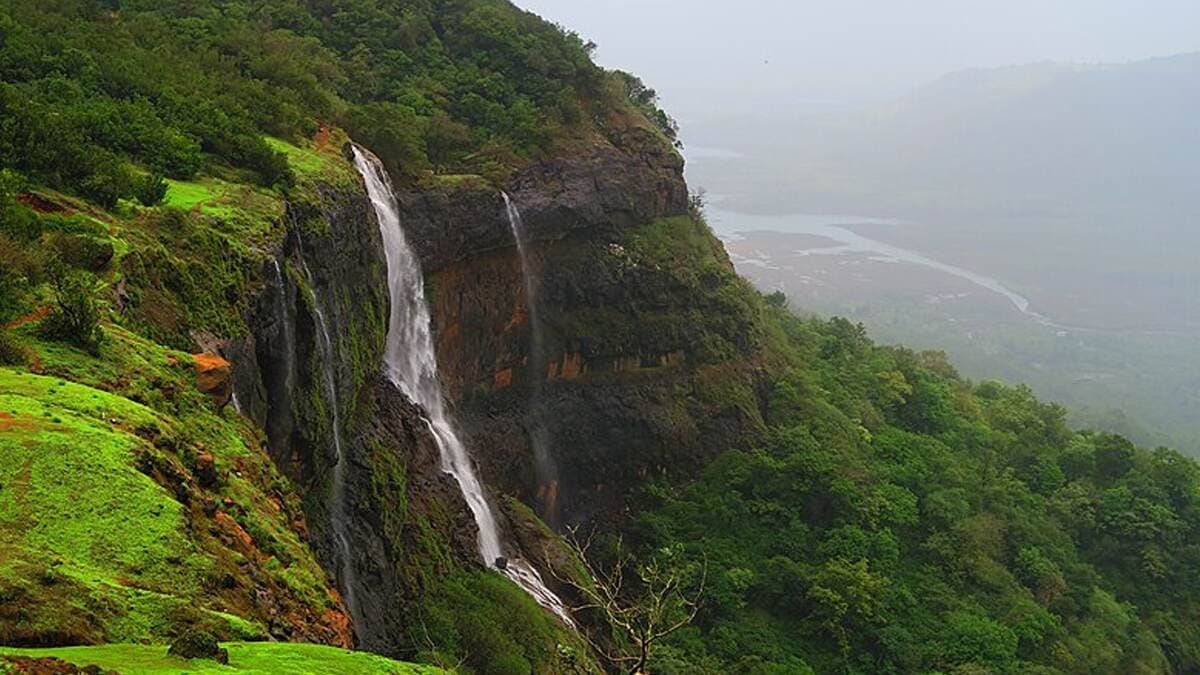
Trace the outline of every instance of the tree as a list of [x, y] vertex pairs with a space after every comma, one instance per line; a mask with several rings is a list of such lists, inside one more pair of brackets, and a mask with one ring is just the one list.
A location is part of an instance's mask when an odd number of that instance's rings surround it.
[[592, 647], [614, 666], [634, 675], [645, 673], [655, 646], [665, 638], [693, 622], [699, 611], [705, 589], [707, 565], [683, 564], [681, 550], [677, 547], [660, 550], [658, 555], [643, 563], [637, 563], [625, 555], [621, 538], [617, 539], [612, 565], [606, 570], [589, 559], [594, 541], [594, 531], [583, 542], [578, 538], [578, 528], [569, 528], [566, 542], [579, 558], [592, 583], [585, 583], [553, 573], [558, 580], [571, 586], [585, 599], [584, 604], [571, 608], [573, 612], [597, 610], [618, 634], [615, 645], [606, 648], [585, 634]]
[[72, 343], [93, 354], [97, 354], [103, 337], [103, 332], [99, 324], [100, 313], [94, 298], [91, 275], [77, 270], [60, 270], [53, 279], [56, 304], [54, 311], [48, 316], [42, 325], [42, 330], [48, 337]]

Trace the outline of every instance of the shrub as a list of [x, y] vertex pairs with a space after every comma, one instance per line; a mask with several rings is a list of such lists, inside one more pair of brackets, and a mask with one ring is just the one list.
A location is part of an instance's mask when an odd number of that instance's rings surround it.
[[28, 309], [30, 292], [34, 285], [40, 282], [42, 271], [42, 253], [37, 247], [24, 245], [0, 233], [0, 325], [16, 318]]
[[228, 651], [220, 647], [215, 637], [207, 631], [201, 630], [186, 630], [172, 642], [168, 650], [168, 655], [189, 659], [202, 658], [215, 660], [223, 664], [228, 664]]
[[68, 342], [80, 347], [91, 353], [97, 354], [103, 337], [103, 332], [99, 324], [100, 314], [94, 297], [92, 285], [92, 275], [75, 270], [61, 270], [55, 275], [54, 286], [56, 305], [54, 310], [42, 324], [42, 331], [49, 338]]
[[132, 186], [132, 180], [128, 170], [117, 158], [109, 156], [100, 158], [92, 168], [91, 173], [82, 179], [78, 188], [80, 194], [106, 208], [111, 208], [115, 206], [118, 200], [131, 194]]
[[11, 331], [4, 330], [0, 330], [0, 365], [25, 365], [29, 359], [28, 349], [18, 341]]
[[152, 174], [139, 178], [134, 182], [133, 193], [139, 202], [148, 207], [154, 206], [162, 202], [168, 192], [168, 185], [161, 174]]
[[773, 307], [782, 308], [787, 306], [787, 297], [784, 292], [778, 290], [766, 295], [764, 299], [767, 305]]
[[86, 235], [56, 232], [45, 235], [45, 240], [51, 250], [56, 253], [61, 261], [71, 266], [92, 271], [97, 271], [103, 268], [112, 258], [114, 254], [114, 247], [110, 241]]

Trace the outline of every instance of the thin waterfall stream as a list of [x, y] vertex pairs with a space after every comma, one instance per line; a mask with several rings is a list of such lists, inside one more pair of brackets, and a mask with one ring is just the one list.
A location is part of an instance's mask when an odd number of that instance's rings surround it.
[[294, 351], [295, 345], [293, 330], [289, 317], [287, 309], [286, 287], [282, 272], [281, 266], [278, 259], [273, 257], [271, 260], [275, 282], [277, 290], [276, 297], [276, 312], [284, 340], [284, 347], [283, 351], [285, 372], [285, 389], [290, 391], [294, 383], [295, 369]]
[[530, 349], [528, 370], [531, 374], [530, 393], [530, 440], [534, 454], [536, 477], [538, 485], [538, 497], [543, 517], [553, 529], [558, 526], [558, 494], [559, 478], [557, 465], [551, 452], [549, 432], [541, 405], [543, 382], [547, 366], [543, 330], [538, 311], [537, 287], [531, 267], [528, 242], [522, 217], [517, 206], [506, 192], [501, 191], [506, 213], [516, 246], [521, 268], [527, 316], [530, 326]]
[[418, 258], [410, 247], [400, 224], [399, 209], [388, 175], [379, 160], [364, 149], [354, 146], [355, 166], [363, 178], [379, 223], [387, 261], [390, 313], [385, 358], [386, 376], [399, 390], [424, 410], [426, 422], [438, 446], [442, 470], [454, 477], [478, 527], [478, 552], [487, 567], [495, 566], [542, 605], [569, 625], [575, 624], [562, 602], [545, 584], [537, 571], [525, 559], [505, 557], [496, 520], [467, 450], [450, 418], [439, 378], [428, 307], [425, 301], [424, 282]]
[[[330, 418], [335, 454], [335, 461], [331, 478], [331, 491], [328, 509], [331, 529], [333, 534], [342, 593], [348, 610], [361, 640], [366, 631], [355, 591], [355, 576], [350, 554], [350, 542], [346, 510], [345, 463], [340, 414], [340, 404], [334, 367], [335, 356], [333, 343], [314, 277], [303, 257], [301, 245], [300, 261], [301, 267], [312, 293], [312, 308], [318, 331], [317, 344], [321, 360], [322, 377], [326, 392], [326, 403], [330, 409]], [[282, 277], [277, 261], [275, 267], [282, 293]]]

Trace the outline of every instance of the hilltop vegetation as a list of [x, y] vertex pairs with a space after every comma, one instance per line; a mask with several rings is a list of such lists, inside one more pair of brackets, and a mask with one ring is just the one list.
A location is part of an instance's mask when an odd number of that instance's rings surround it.
[[657, 108], [638, 81], [607, 74], [590, 62], [589, 47], [577, 37], [499, 0], [474, 0], [450, 3], [415, 0], [301, 2], [297, 0], [214, 0], [190, 1], [106, 0], [91, 2], [16, 0], [0, 10], [0, 163], [51, 187], [72, 191], [111, 208], [121, 198], [155, 202], [161, 177], [188, 180], [215, 163], [235, 169], [261, 186], [286, 185], [292, 177], [284, 158], [261, 137], [265, 134], [293, 140], [313, 135], [320, 122], [341, 124], [403, 175], [427, 171], [500, 175], [536, 152], [594, 129], [635, 94], [641, 107]]

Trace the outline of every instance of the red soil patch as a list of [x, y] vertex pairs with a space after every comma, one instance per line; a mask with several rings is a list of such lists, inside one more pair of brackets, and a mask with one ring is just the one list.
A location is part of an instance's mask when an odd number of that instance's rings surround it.
[[214, 517], [223, 539], [228, 544], [237, 544], [240, 553], [252, 559], [257, 559], [259, 554], [252, 537], [238, 523], [234, 518], [222, 511], [218, 511]]
[[511, 385], [513, 377], [513, 372], [511, 368], [496, 371], [493, 376], [493, 389], [501, 389], [509, 387]]
[[504, 332], [508, 332], [521, 325], [527, 321], [527, 312], [523, 307], [515, 310], [515, 311], [504, 328]]
[[7, 412], [0, 411], [0, 432], [7, 431], [24, 431], [37, 429], [40, 425], [36, 422], [28, 419], [19, 419]]
[[52, 308], [48, 306], [39, 307], [32, 312], [24, 316], [14, 320], [1, 327], [5, 330], [12, 329], [31, 322], [40, 320], [48, 316]]
[[17, 200], [24, 205], [40, 213], [64, 213], [71, 214], [70, 210], [61, 205], [35, 194], [29, 193], [22, 193], [17, 196]]
[[194, 354], [193, 357], [199, 370], [204, 371], [230, 367], [230, 363], [226, 360], [216, 355], [205, 353]]
[[[321, 624], [331, 629], [334, 634], [334, 645], [349, 649], [353, 644], [353, 634], [349, 616], [343, 611], [331, 609], [326, 609], [321, 618]], [[303, 623], [297, 621], [299, 629], [303, 627]]]
[[322, 125], [314, 138], [317, 151], [323, 151], [330, 141], [331, 131], [330, 127]]

